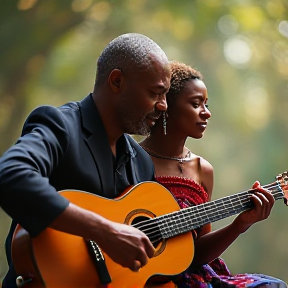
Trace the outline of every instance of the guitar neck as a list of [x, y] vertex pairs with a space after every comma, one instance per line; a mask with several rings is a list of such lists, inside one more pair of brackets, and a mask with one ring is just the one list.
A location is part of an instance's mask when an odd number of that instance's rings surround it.
[[[212, 201], [202, 204], [183, 209], [182, 210], [160, 216], [153, 219], [157, 222], [162, 238], [166, 239], [192, 230], [200, 227], [206, 224], [214, 222], [228, 217], [249, 209], [253, 208], [253, 203], [250, 198], [254, 191], [253, 189], [242, 192]], [[271, 192], [275, 199], [275, 200], [283, 198], [284, 194], [281, 188], [277, 182], [274, 182], [263, 187]]]

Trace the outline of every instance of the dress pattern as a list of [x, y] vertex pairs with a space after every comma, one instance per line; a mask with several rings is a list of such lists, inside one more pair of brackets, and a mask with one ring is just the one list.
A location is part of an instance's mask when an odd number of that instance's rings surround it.
[[[196, 268], [189, 267], [188, 269], [173, 279], [173, 281], [178, 288], [244, 288], [246, 287], [251, 288], [263, 286], [279, 288], [286, 288], [288, 284], [276, 278], [261, 274], [242, 274], [232, 275], [222, 258], [217, 258], [209, 263]], [[193, 205], [198, 205], [208, 201], [208, 195], [204, 188], [191, 179], [175, 176], [157, 176], [156, 178], [158, 182], [168, 189], [174, 196], [182, 210]], [[193, 236], [195, 240], [201, 231], [201, 226], [193, 231]]]

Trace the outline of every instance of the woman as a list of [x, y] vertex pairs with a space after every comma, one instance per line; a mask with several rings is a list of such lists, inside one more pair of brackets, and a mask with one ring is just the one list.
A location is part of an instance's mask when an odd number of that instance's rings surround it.
[[[162, 114], [146, 139], [139, 144], [150, 154], [155, 166], [156, 180], [172, 192], [181, 208], [197, 205], [211, 200], [213, 184], [213, 167], [208, 161], [190, 151], [185, 145], [187, 137], [198, 139], [202, 137], [207, 126], [211, 113], [208, 109], [207, 103], [208, 99], [207, 90], [200, 72], [182, 63], [174, 61], [170, 63], [172, 70], [171, 87], [167, 95], [168, 111]], [[230, 225], [216, 231], [211, 232], [211, 223], [193, 231], [195, 254], [191, 266], [184, 272], [172, 280], [178, 288], [204, 287], [288, 287], [285, 283], [270, 276], [253, 274], [231, 275], [223, 260], [218, 258], [236, 238], [253, 224], [268, 217], [274, 203], [274, 199], [272, 195], [260, 186], [258, 181], [252, 187], [257, 191], [251, 198], [254, 203], [254, 208], [239, 214]]]

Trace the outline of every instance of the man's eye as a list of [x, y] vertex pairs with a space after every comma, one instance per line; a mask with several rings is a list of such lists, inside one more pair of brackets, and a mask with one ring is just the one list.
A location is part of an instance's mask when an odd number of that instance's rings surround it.
[[158, 92], [151, 91], [151, 94], [152, 92], [153, 96], [158, 97], [162, 94]]

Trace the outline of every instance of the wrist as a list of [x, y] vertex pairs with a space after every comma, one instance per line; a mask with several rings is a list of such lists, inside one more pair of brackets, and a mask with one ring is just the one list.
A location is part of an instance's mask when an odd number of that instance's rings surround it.
[[252, 224], [250, 223], [244, 223], [237, 218], [235, 218], [231, 225], [232, 225], [233, 229], [234, 230], [239, 234], [241, 234], [248, 230], [249, 228]]
[[102, 242], [102, 238], [107, 234], [107, 232], [112, 230], [111, 226], [111, 221], [105, 218], [98, 214], [91, 212], [93, 214], [91, 218], [92, 221], [89, 224], [89, 239], [93, 240], [97, 243], [98, 243]]

